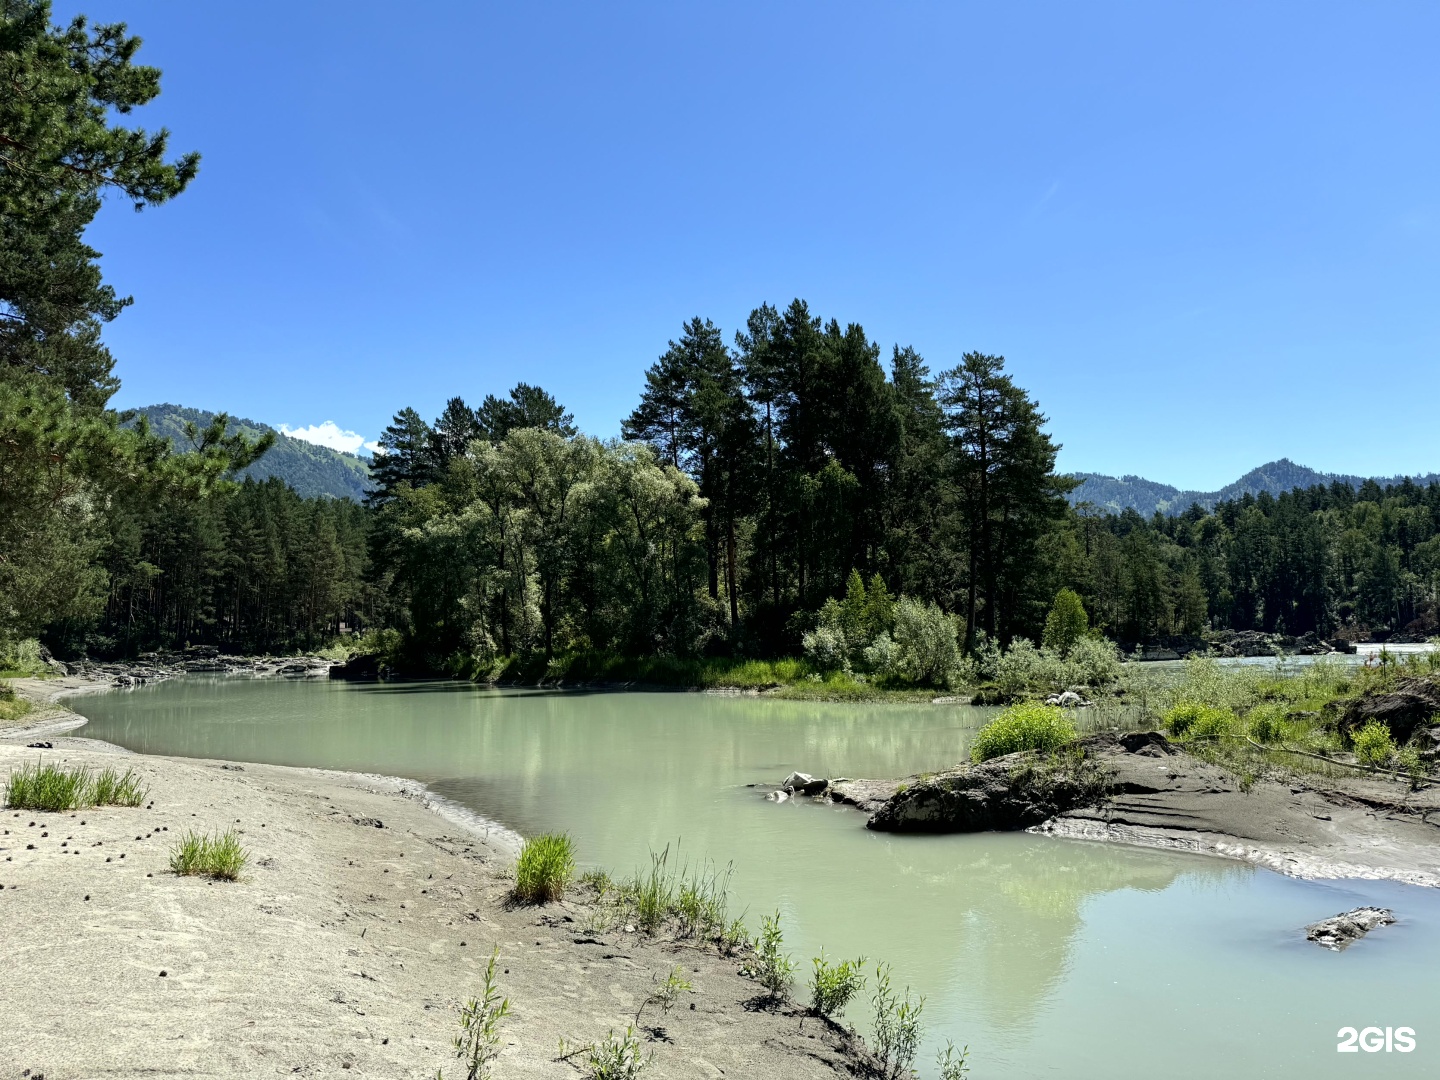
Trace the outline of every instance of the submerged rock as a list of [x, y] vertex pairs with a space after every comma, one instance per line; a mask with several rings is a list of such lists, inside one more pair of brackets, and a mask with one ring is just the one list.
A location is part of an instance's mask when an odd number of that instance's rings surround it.
[[1085, 699], [1078, 693], [1072, 690], [1067, 690], [1062, 693], [1053, 695], [1045, 699], [1045, 704], [1065, 708], [1074, 708], [1091, 707], [1094, 703]]
[[1376, 928], [1392, 924], [1397, 921], [1391, 910], [1374, 907], [1359, 907], [1306, 927], [1308, 940], [1332, 951], [1341, 951]]

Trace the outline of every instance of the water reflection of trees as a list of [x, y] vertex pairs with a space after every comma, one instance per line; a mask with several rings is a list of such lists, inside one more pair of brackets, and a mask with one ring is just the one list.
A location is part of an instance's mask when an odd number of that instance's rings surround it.
[[1157, 893], [1170, 887], [1182, 876], [1221, 880], [1251, 874], [1249, 867], [1196, 857], [1019, 834], [937, 838], [887, 838], [889, 860], [910, 902], [888, 913], [891, 927], [874, 946], [878, 956], [886, 949], [912, 952], [917, 934], [927, 943], [918, 970], [905, 976], [916, 985], [928, 987], [938, 1011], [952, 1005], [979, 1015], [999, 1029], [1024, 1029], [1034, 1023], [1068, 972], [1074, 948], [1083, 929], [1086, 903], [1096, 896], [1125, 889]]

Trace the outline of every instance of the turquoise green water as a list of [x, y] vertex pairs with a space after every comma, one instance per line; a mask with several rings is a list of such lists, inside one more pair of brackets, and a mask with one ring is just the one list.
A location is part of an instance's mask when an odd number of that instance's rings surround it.
[[[863, 954], [892, 963], [896, 980], [926, 995], [922, 1076], [945, 1039], [970, 1046], [975, 1077], [1413, 1077], [1440, 1073], [1440, 899], [1435, 891], [1372, 882], [1306, 883], [1223, 861], [1015, 834], [907, 838], [868, 833], [858, 812], [809, 802], [768, 803], [751, 784], [775, 785], [792, 767], [819, 775], [888, 776], [941, 767], [958, 759], [986, 711], [967, 707], [830, 705], [686, 694], [489, 691], [456, 684], [356, 684], [193, 678], [75, 701], [90, 722], [80, 733], [144, 752], [339, 768], [406, 776], [524, 834], [564, 829], [576, 837], [583, 861], [623, 874], [648, 861], [648, 850], [679, 841], [687, 855], [734, 863], [735, 908], [747, 908], [753, 929], [761, 912], [781, 910], [789, 948], [803, 964], [823, 946], [833, 955]], [[1362, 903], [1392, 906], [1402, 920], [1337, 956], [1303, 941], [1303, 925]], [[1338, 1054], [1339, 1027], [1414, 1027], [1416, 1051]], [[849, 1016], [864, 1033], [870, 1017], [862, 1005]]]

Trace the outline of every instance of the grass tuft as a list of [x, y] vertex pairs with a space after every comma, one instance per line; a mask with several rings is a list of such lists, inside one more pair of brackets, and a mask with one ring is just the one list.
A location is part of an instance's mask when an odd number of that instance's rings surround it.
[[971, 760], [977, 763], [1008, 754], [1029, 750], [1056, 751], [1074, 741], [1076, 734], [1075, 727], [1060, 708], [1031, 702], [1012, 706], [1003, 711], [977, 733], [971, 748]]
[[522, 903], [543, 903], [561, 900], [574, 875], [575, 865], [573, 840], [567, 835], [563, 834], [545, 834], [526, 841], [516, 866], [516, 882], [512, 895]]
[[225, 880], [237, 880], [249, 860], [249, 855], [241, 845], [235, 832], [231, 830], [213, 837], [191, 831], [177, 842], [171, 853], [170, 867], [173, 872], [181, 876], [196, 875]]
[[105, 805], [139, 806], [144, 802], [147, 792], [132, 771], [127, 769], [123, 775], [108, 767], [95, 776], [85, 767], [64, 768], [41, 762], [12, 770], [7, 783], [6, 802], [10, 808], [58, 812]]

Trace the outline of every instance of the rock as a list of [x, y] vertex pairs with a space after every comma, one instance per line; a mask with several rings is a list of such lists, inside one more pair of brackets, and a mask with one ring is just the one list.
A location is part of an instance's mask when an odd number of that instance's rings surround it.
[[329, 678], [334, 679], [346, 680], [377, 679], [381, 675], [381, 660], [378, 655], [368, 654], [358, 654], [351, 657], [344, 663], [331, 666], [329, 670]]
[[1329, 640], [1328, 644], [1332, 650], [1340, 653], [1354, 655], [1357, 651], [1357, 647], [1354, 642], [1344, 638], [1337, 638]]
[[1077, 692], [1067, 689], [1065, 692], [1045, 698], [1045, 704], [1065, 708], [1074, 708], [1091, 707], [1093, 703], [1085, 699]]
[[1340, 731], [1348, 734], [1364, 726], [1371, 720], [1376, 720], [1388, 727], [1397, 743], [1402, 745], [1408, 741], [1418, 728], [1427, 725], [1428, 721], [1440, 711], [1440, 684], [1430, 679], [1417, 677], [1400, 679], [1390, 691], [1369, 693], [1349, 703], [1339, 720]]
[[1376, 928], [1396, 923], [1396, 918], [1390, 910], [1376, 907], [1359, 907], [1306, 927], [1307, 939], [1333, 951], [1341, 951]]
[[1256, 657], [1277, 655], [1278, 638], [1258, 631], [1241, 631], [1236, 633], [1222, 644], [1219, 651], [1223, 657]]
[[781, 784], [782, 791], [791, 794], [818, 795], [823, 793], [828, 786], [828, 780], [821, 778], [814, 778], [808, 774], [797, 772], [791, 772]]
[[1101, 736], [1081, 744], [1081, 754], [1076, 758], [1046, 759], [1030, 751], [1008, 755], [901, 786], [867, 821], [867, 828], [878, 831], [942, 833], [1021, 829], [1036, 825], [1064, 811], [1101, 802], [1111, 788], [1110, 773], [1088, 756], [1087, 747], [1103, 743], [1115, 746], [1114, 736]]

